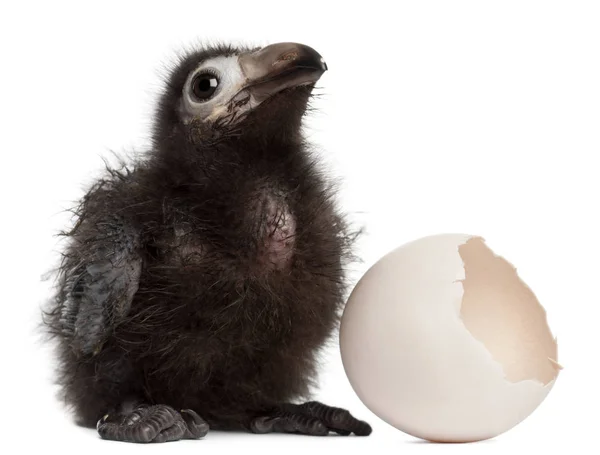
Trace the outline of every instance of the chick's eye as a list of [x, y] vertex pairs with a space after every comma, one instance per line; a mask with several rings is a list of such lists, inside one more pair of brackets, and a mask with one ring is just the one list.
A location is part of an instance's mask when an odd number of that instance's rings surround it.
[[195, 97], [200, 101], [205, 101], [212, 97], [218, 88], [219, 82], [218, 78], [212, 74], [199, 74], [193, 79], [192, 84], [192, 91]]

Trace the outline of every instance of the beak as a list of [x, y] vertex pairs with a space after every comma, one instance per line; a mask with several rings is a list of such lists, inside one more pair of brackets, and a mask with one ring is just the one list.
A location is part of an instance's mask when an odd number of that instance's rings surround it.
[[325, 62], [319, 53], [308, 46], [296, 43], [278, 43], [263, 48], [257, 51], [239, 56], [240, 66], [247, 80], [245, 88], [251, 91], [256, 101], [261, 101], [286, 88], [315, 83], [327, 69]]

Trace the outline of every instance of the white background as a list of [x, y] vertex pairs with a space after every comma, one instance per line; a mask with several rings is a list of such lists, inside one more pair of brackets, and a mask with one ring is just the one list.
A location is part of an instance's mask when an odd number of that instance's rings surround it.
[[[14, 443], [21, 450], [98, 453], [178, 451], [190, 453], [299, 453], [333, 451], [337, 453], [527, 453], [550, 449], [573, 450], [597, 447], [600, 364], [598, 356], [600, 223], [598, 215], [600, 183], [597, 156], [600, 151], [600, 7], [595, 1], [475, 1], [349, 2], [197, 0], [186, 2], [89, 2], [4, 2], [0, 8], [0, 160], [2, 261], [1, 402], [2, 453]], [[328, 352], [316, 398], [346, 407], [375, 426], [371, 438], [315, 438], [280, 435], [261, 436], [209, 434], [205, 440], [179, 442], [163, 446], [137, 446], [101, 441], [93, 431], [75, 427], [53, 396], [50, 353], [38, 345], [33, 330], [50, 284], [39, 279], [57, 260], [55, 233], [68, 221], [62, 210], [78, 198], [111, 149], [118, 152], [144, 149], [161, 67], [175, 51], [202, 38], [231, 39], [254, 44], [296, 40], [313, 46], [325, 57], [330, 69], [320, 81], [319, 112], [308, 121], [308, 135], [321, 146], [334, 173], [345, 179], [341, 202], [369, 231], [359, 247], [364, 263], [353, 268], [356, 278], [387, 251], [410, 240], [434, 233], [463, 232], [485, 236], [492, 248], [512, 262], [548, 311], [551, 327], [559, 341], [559, 360], [565, 367], [553, 391], [533, 415], [517, 427], [491, 441], [467, 445], [438, 445], [423, 443], [392, 428], [370, 413], [357, 399], [346, 378], [335, 342]]]

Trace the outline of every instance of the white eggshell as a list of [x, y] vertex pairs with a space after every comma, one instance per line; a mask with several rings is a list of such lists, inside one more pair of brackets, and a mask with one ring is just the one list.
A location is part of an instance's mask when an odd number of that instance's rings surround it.
[[462, 234], [446, 234], [423, 238], [398, 248], [380, 260], [366, 273], [353, 290], [343, 314], [340, 332], [340, 344], [344, 368], [354, 390], [367, 407], [385, 421], [404, 432], [423, 439], [442, 442], [466, 442], [490, 438], [506, 431], [527, 417], [544, 399], [551, 389], [560, 368], [556, 362], [556, 342], [547, 325], [545, 312], [531, 291], [518, 277], [514, 268], [502, 258], [493, 254], [481, 238]]

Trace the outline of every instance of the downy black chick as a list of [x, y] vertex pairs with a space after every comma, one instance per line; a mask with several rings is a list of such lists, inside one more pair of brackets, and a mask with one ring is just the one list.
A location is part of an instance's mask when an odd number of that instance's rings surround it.
[[306, 397], [316, 372], [317, 353], [337, 326], [346, 288], [344, 267], [351, 254], [353, 235], [336, 206], [333, 191], [301, 135], [301, 125], [314, 84], [328, 67], [315, 49], [295, 43], [279, 43], [258, 50], [219, 46], [190, 53], [181, 59], [168, 78], [155, 115], [152, 148], [128, 169], [112, 169], [92, 186], [78, 207], [58, 275], [58, 289], [47, 310], [46, 321], [57, 342], [59, 357], [59, 381], [65, 399], [82, 425], [96, 426], [102, 438], [136, 442], [156, 442], [203, 437], [209, 428], [322, 435], [330, 433], [368, 435], [372, 429], [345, 411], [315, 402], [292, 404]]

